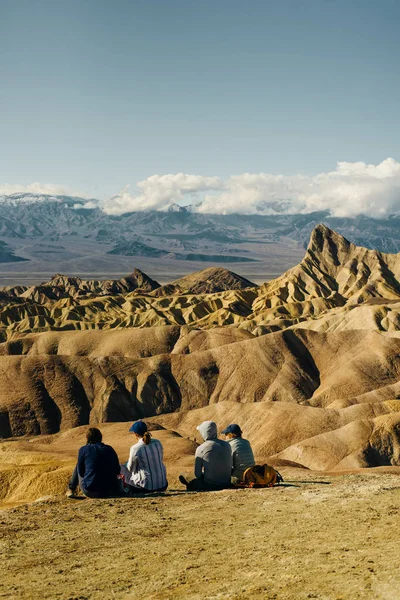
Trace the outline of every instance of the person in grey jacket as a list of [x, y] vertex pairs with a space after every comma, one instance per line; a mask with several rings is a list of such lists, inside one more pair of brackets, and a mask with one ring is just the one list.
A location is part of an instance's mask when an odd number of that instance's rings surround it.
[[242, 438], [242, 432], [240, 426], [236, 424], [231, 424], [220, 433], [225, 434], [231, 449], [232, 455], [232, 483], [237, 484], [243, 480], [243, 474], [246, 469], [255, 465], [254, 455], [250, 444], [248, 440]]
[[226, 442], [217, 438], [217, 425], [212, 421], [206, 421], [197, 427], [197, 429], [205, 441], [196, 449], [195, 458], [194, 476], [188, 478], [180, 474], [179, 479], [190, 491], [217, 490], [230, 487], [232, 464], [232, 457], [230, 445]]

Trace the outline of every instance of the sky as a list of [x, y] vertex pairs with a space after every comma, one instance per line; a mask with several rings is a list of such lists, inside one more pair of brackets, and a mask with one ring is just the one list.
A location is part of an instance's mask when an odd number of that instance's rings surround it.
[[101, 199], [109, 213], [152, 208], [162, 209], [174, 202], [199, 204], [198, 210], [221, 212], [302, 212], [329, 207], [337, 214], [386, 213], [400, 208], [400, 97], [399, 40], [400, 4], [399, 0], [152, 0], [67, 0], [0, 0], [0, 194], [22, 191], [76, 194]]

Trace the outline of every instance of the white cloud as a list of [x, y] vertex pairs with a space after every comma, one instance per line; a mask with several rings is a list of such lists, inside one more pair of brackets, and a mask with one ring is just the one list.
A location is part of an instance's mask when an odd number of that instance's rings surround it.
[[100, 202], [95, 200], [92, 200], [88, 201], [83, 204], [74, 204], [72, 208], [75, 209], [94, 209], [99, 208]]
[[361, 162], [352, 163], [342, 162], [337, 163], [336, 170], [311, 176], [297, 175], [287, 176], [264, 173], [254, 174], [246, 173], [225, 179], [180, 173], [172, 175], [154, 175], [137, 184], [137, 194], [131, 194], [128, 186], [117, 195], [104, 202], [103, 207], [108, 214], [119, 214], [130, 211], [165, 210], [174, 203], [183, 204], [193, 203], [197, 212], [218, 214], [241, 213], [246, 214], [307, 213], [319, 210], [330, 210], [334, 216], [353, 216], [364, 214], [377, 217], [400, 212], [400, 163], [389, 157], [378, 165], [371, 165]]
[[390, 157], [376, 166], [362, 162], [339, 162], [334, 171], [320, 173], [314, 176], [296, 175], [288, 176], [265, 173], [234, 175], [226, 179], [181, 173], [152, 176], [138, 183], [136, 193], [131, 193], [128, 186], [115, 196], [97, 204], [83, 194], [75, 192], [65, 186], [35, 183], [28, 185], [0, 185], [0, 195], [23, 193], [35, 195], [65, 195], [76, 196], [89, 200], [85, 205], [88, 209], [100, 205], [107, 214], [120, 214], [133, 211], [165, 210], [174, 203], [185, 205], [192, 204], [194, 211], [202, 213], [227, 214], [233, 213], [252, 214], [282, 214], [305, 213], [322, 210], [330, 210], [333, 215], [343, 217], [364, 214], [375, 217], [380, 217], [400, 212], [400, 163]]
[[188, 198], [194, 197], [200, 192], [223, 189], [225, 183], [217, 177], [208, 177], [179, 173], [168, 175], [154, 175], [137, 184], [138, 191], [138, 195], [131, 195], [129, 191], [130, 186], [126, 186], [121, 192], [103, 203], [104, 209], [108, 214], [117, 214], [130, 211], [163, 210], [175, 203], [182, 203]]

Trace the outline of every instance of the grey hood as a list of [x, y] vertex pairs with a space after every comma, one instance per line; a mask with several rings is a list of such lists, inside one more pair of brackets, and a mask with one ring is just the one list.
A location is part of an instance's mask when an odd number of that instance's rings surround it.
[[210, 440], [217, 439], [217, 426], [215, 422], [211, 421], [204, 421], [202, 424], [197, 427], [197, 429], [205, 441]]

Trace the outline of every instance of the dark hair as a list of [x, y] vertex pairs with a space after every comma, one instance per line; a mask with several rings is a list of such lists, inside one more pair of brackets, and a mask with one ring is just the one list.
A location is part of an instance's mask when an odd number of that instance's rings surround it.
[[144, 434], [142, 439], [145, 444], [145, 445], [149, 445], [151, 441], [151, 436], [150, 432], [146, 431]]
[[102, 441], [102, 434], [100, 430], [96, 428], [92, 427], [87, 430], [86, 438], [87, 436], [87, 443], [90, 444], [98, 443]]

